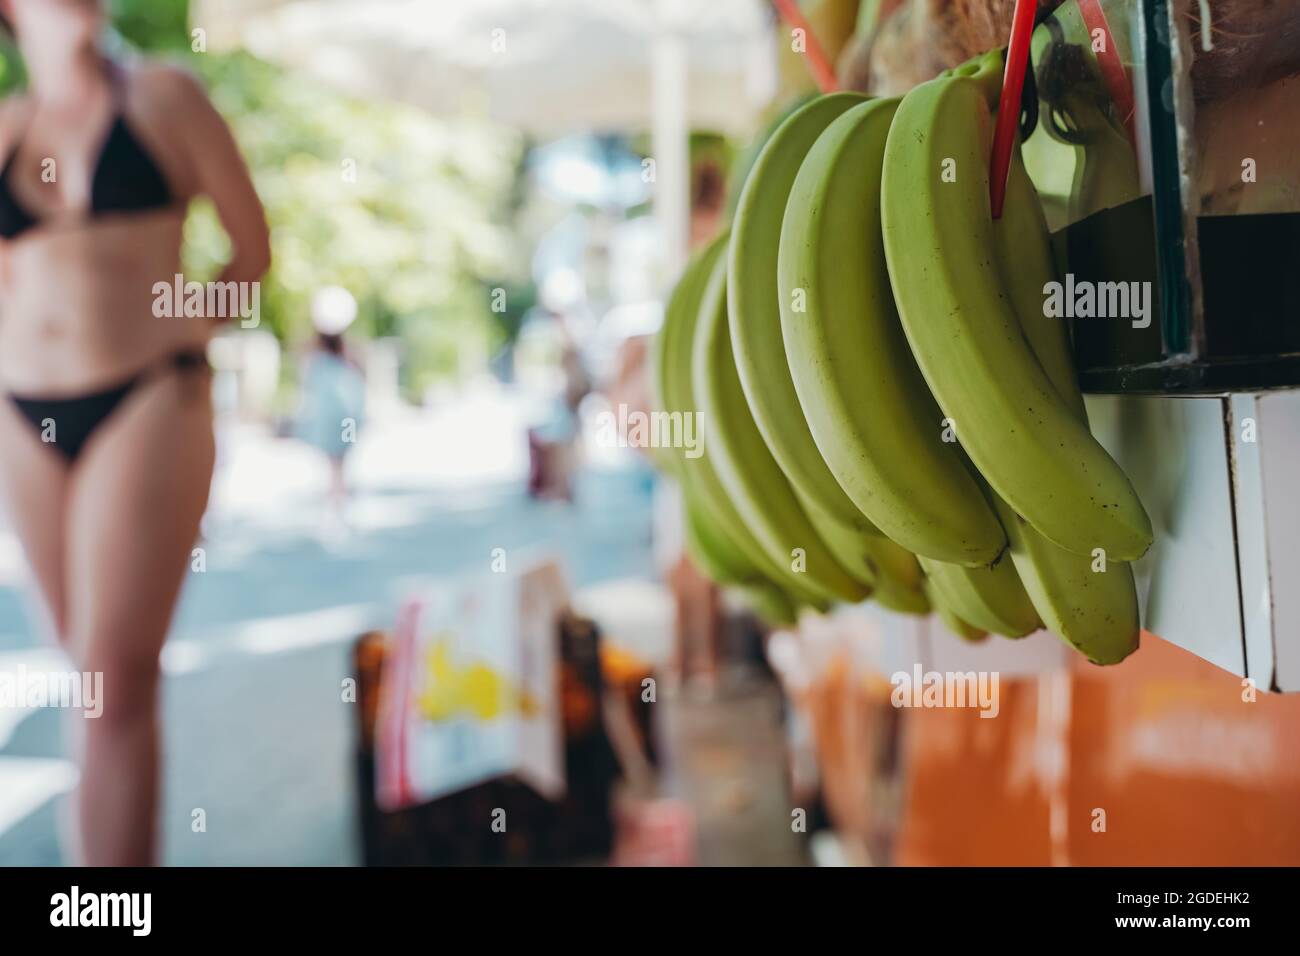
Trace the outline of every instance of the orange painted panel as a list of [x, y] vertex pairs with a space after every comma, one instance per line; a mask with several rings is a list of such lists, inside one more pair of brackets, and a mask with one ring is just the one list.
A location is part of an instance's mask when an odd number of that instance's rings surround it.
[[[1003, 680], [1001, 716], [987, 721], [971, 710], [917, 710], [905, 712], [904, 806], [894, 862], [905, 865], [1000, 865], [1066, 863], [1077, 865], [1300, 865], [1300, 696], [1259, 693], [1253, 702], [1243, 698], [1242, 680], [1149, 633], [1140, 651], [1119, 667], [1099, 668], [1081, 662], [1068, 679]], [[1045, 698], [1055, 693], [1067, 719], [1054, 720]]]
[[[1069, 807], [1069, 861], [1081, 865], [1298, 865], [1300, 854], [1300, 695], [1258, 693], [1253, 702], [1245, 698], [1242, 679], [1152, 635], [1144, 635], [1142, 649], [1117, 669], [1082, 666], [1075, 672], [1070, 736]], [[1094, 832], [1094, 810], [1105, 812], [1105, 832]]]
[[1038, 743], [1038, 691], [1036, 679], [1001, 681], [999, 717], [982, 719], [973, 709], [908, 710], [904, 712], [903, 807], [894, 863], [919, 866], [1046, 865], [1051, 862], [1048, 794], [1036, 770]]

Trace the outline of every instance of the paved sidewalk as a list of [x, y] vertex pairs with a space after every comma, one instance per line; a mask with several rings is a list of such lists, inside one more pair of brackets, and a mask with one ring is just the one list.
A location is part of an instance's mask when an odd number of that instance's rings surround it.
[[[563, 555], [573, 585], [651, 575], [649, 476], [642, 465], [589, 468], [580, 477], [575, 505], [533, 503], [523, 494], [524, 447], [521, 426], [528, 411], [515, 399], [484, 394], [440, 415], [408, 415], [376, 427], [357, 450], [353, 535], [337, 543], [319, 536], [324, 474], [309, 449], [251, 428], [222, 432], [219, 476], [206, 529], [207, 572], [190, 576], [164, 658], [166, 751], [164, 832], [167, 864], [337, 864], [357, 862], [353, 817], [353, 705], [341, 703], [340, 683], [349, 673], [350, 641], [362, 629], [390, 624], [398, 595], [415, 579], [456, 575], [489, 563], [493, 547], [555, 549]], [[55, 795], [70, 786], [76, 772], [64, 758], [57, 710], [0, 713], [0, 865], [58, 864]], [[12, 539], [0, 529], [0, 669], [50, 658], [33, 634], [17, 579], [22, 560]], [[197, 808], [206, 812], [207, 832], [192, 833], [191, 818]]]

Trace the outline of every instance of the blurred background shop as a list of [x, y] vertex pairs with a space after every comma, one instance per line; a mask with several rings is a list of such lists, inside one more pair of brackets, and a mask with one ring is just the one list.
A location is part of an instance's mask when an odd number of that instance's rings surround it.
[[[725, 222], [761, 130], [816, 87], [806, 53], [767, 0], [113, 0], [116, 42], [176, 59], [200, 76], [235, 131], [270, 217], [275, 252], [255, 327], [229, 329], [213, 344], [220, 458], [201, 548], [163, 658], [167, 715], [164, 844], [169, 865], [532, 862], [779, 865], [835, 864], [1300, 863], [1300, 770], [1290, 757], [1300, 736], [1300, 699], [1260, 686], [1258, 700], [1243, 708], [1241, 674], [1151, 635], [1124, 665], [1102, 670], [1058, 654], [1050, 634], [992, 665], [1002, 676], [998, 719], [967, 709], [896, 709], [888, 679], [946, 637], [937, 626], [858, 607], [773, 633], [684, 556], [679, 496], [642, 449], [628, 446], [625, 416], [653, 407], [649, 354], [672, 279]], [[917, 30], [943, 3], [811, 0], [799, 5], [826, 61], [908, 83], [922, 51], [939, 59], [1004, 43], [1010, 3], [920, 49]], [[58, 801], [75, 783], [56, 708], [0, 707], [0, 865], [59, 864]], [[347, 495], [334, 512], [327, 458], [301, 437], [303, 371], [320, 326], [313, 304], [325, 287], [345, 288], [356, 305], [343, 334], [365, 377], [365, 424], [345, 461]], [[0, 672], [57, 670], [60, 658], [38, 635], [25, 592], [26, 564], [13, 534], [0, 523]], [[204, 276], [225, 242], [211, 209], [197, 208], [187, 226], [187, 276]], [[0, 85], [21, 84], [20, 66], [8, 56]]]

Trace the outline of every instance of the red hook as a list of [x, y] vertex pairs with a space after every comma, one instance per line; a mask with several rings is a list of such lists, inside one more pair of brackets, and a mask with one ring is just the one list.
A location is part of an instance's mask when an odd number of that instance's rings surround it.
[[1031, 38], [1034, 28], [1037, 0], [1016, 0], [1011, 35], [1008, 47], [990, 163], [990, 199], [993, 219], [1001, 217], [1012, 148], [1021, 113], [1020, 107]]
[[1132, 85], [1110, 29], [1104, 12], [1098, 0], [1077, 0], [1077, 5], [1090, 35], [1094, 35], [1101, 30], [1102, 45], [1100, 50], [1094, 47], [1102, 79], [1116, 107], [1131, 143], [1136, 150], [1135, 109]]
[[809, 69], [822, 93], [834, 92], [839, 88], [835, 72], [824, 50], [817, 40], [808, 22], [799, 7], [798, 0], [771, 0], [782, 20], [792, 27], [803, 31], [806, 45], [805, 53]]

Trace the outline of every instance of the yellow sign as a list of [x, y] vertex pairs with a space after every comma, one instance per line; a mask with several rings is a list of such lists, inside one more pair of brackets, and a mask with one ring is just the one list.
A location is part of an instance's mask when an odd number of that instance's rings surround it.
[[474, 662], [465, 665], [452, 659], [451, 650], [452, 636], [443, 632], [429, 645], [426, 654], [423, 688], [416, 702], [417, 709], [428, 721], [438, 722], [469, 716], [486, 722], [507, 715], [535, 716], [540, 709], [536, 700], [526, 690], [522, 691], [508, 678], [484, 663]]

